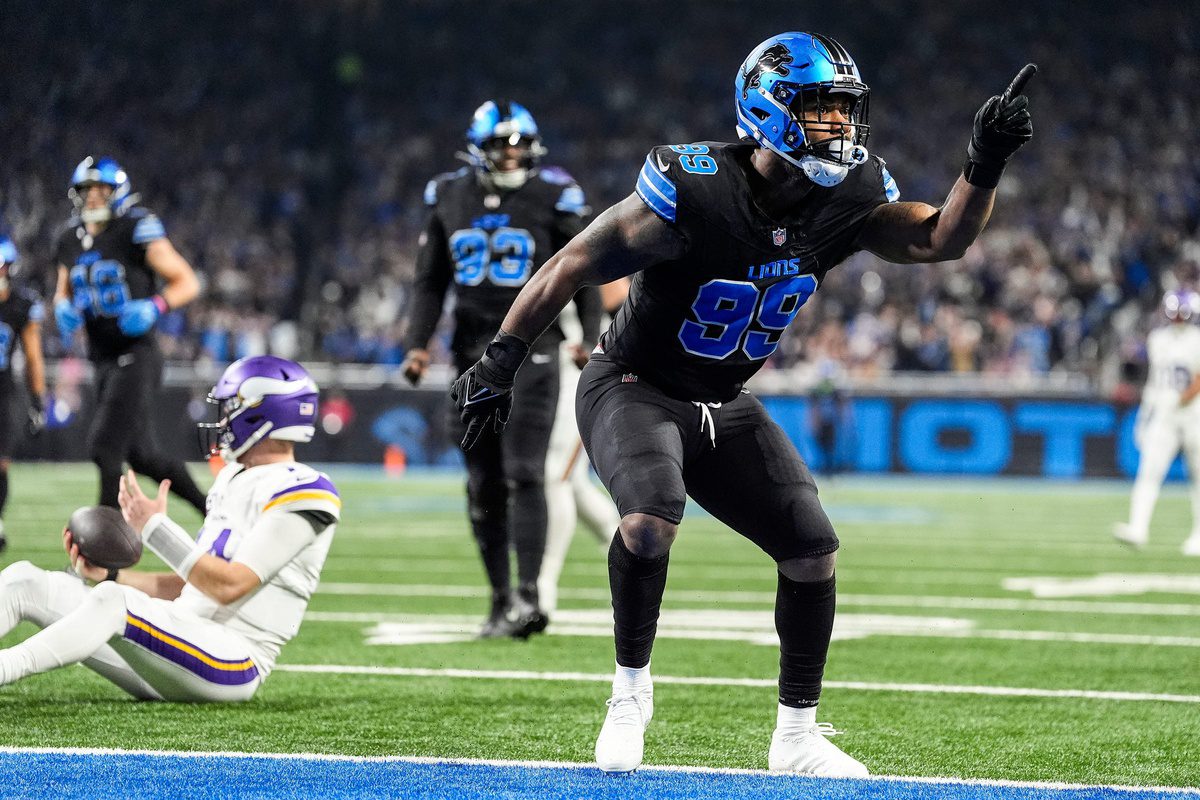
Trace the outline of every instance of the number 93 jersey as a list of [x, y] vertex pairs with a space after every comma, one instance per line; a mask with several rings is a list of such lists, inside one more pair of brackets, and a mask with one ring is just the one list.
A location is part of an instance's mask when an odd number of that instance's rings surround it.
[[143, 207], [136, 206], [126, 214], [112, 218], [95, 236], [88, 234], [83, 223], [76, 218], [60, 236], [55, 251], [57, 264], [67, 269], [74, 302], [84, 315], [91, 357], [95, 359], [113, 358], [127, 351], [144, 337], [128, 337], [118, 328], [118, 315], [127, 300], [151, 297], [156, 292], [157, 276], [145, 260], [146, 247], [152, 242], [167, 235], [159, 218]]
[[[513, 191], [494, 191], [484, 185], [471, 167], [430, 180], [423, 197], [431, 215], [422, 239], [417, 272], [444, 285], [452, 281], [456, 294], [452, 349], [460, 361], [476, 361], [496, 331], [520, 291], [535, 271], [582, 229], [588, 211], [583, 192], [567, 172], [558, 167], [545, 166], [533, 171], [525, 184]], [[562, 336], [554, 325], [538, 343], [554, 353]]]
[[829, 189], [815, 185], [787, 219], [773, 220], [757, 207], [750, 182], [754, 144], [704, 143], [655, 147], [647, 157], [637, 180], [636, 193], [648, 207], [686, 238], [686, 254], [675, 260], [661, 263], [634, 275], [628, 299], [601, 340], [604, 357], [620, 364], [669, 395], [688, 401], [721, 402], [731, 401], [777, 347], [783, 331], [819, 285], [825, 274], [857, 249], [853, 243], [869, 213], [879, 205], [898, 199], [899, 193], [882, 160], [874, 157], [850, 172], [843, 182]]

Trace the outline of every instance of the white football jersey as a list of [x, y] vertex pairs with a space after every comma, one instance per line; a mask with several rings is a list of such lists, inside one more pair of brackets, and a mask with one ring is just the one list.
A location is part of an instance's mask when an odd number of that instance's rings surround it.
[[[1189, 324], [1171, 324], [1151, 331], [1147, 341], [1149, 373], [1142, 401], [1158, 409], [1169, 410], [1177, 407], [1180, 393], [1200, 374], [1200, 328]], [[1186, 409], [1200, 408], [1200, 404], [1192, 403]]]
[[257, 651], [255, 660], [261, 670], [268, 673], [283, 645], [297, 634], [308, 602], [318, 585], [320, 573], [326, 559], [340, 514], [341, 501], [334, 485], [326, 475], [298, 462], [282, 462], [247, 468], [240, 464], [228, 464], [218, 475], [207, 497], [205, 522], [197, 537], [197, 548], [230, 562], [236, 560], [238, 550], [257, 521], [265, 514], [317, 511], [330, 513], [336, 521], [318, 534], [313, 542], [255, 591], [233, 604], [222, 605], [188, 583], [176, 602], [199, 616], [219, 622], [242, 635]]

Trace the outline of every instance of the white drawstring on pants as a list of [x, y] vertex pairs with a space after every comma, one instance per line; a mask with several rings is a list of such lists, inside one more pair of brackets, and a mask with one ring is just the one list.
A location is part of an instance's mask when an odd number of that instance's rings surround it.
[[723, 403], [706, 403], [699, 401], [692, 401], [694, 405], [698, 408], [700, 413], [699, 429], [702, 434], [707, 426], [712, 447], [715, 447], [716, 427], [710, 409], [719, 409]]

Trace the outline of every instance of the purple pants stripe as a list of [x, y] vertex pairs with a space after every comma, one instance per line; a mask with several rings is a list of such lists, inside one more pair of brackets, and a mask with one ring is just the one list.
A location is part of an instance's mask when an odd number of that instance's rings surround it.
[[128, 612], [124, 638], [184, 668], [211, 683], [231, 686], [244, 685], [256, 679], [259, 674], [257, 667], [249, 659], [237, 660], [220, 659], [200, 649], [193, 644], [163, 630], [144, 619]]

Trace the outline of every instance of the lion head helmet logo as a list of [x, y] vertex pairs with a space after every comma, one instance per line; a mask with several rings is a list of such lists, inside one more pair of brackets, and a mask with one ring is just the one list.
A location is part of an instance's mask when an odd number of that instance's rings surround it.
[[742, 98], [746, 99], [750, 90], [760, 87], [761, 82], [762, 73], [774, 73], [780, 76], [787, 76], [790, 71], [786, 65], [793, 63], [793, 57], [786, 47], [781, 43], [777, 43], [762, 51], [755, 63], [745, 70], [742, 75], [744, 85]]

